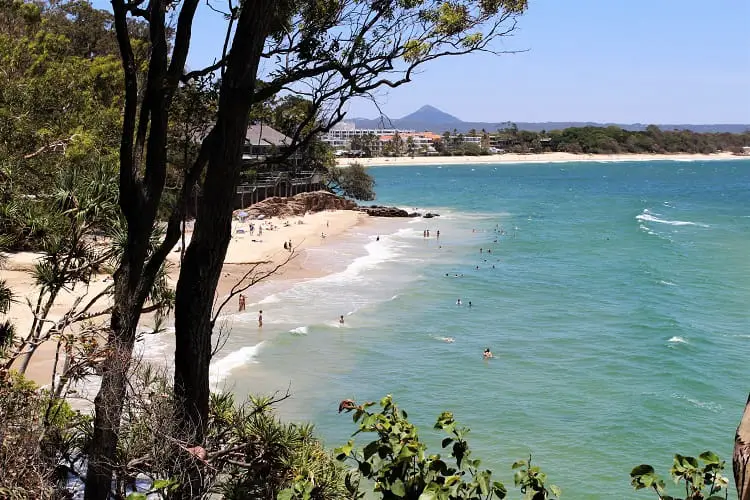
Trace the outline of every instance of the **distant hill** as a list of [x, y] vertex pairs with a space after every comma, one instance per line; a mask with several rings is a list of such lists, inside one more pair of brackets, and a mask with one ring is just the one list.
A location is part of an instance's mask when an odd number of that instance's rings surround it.
[[[456, 130], [461, 133], [465, 133], [472, 129], [479, 131], [483, 129], [490, 132], [507, 127], [508, 121], [488, 122], [466, 122], [431, 105], [424, 105], [416, 111], [401, 118], [391, 119], [385, 116], [371, 119], [363, 118], [346, 119], [350, 122], [354, 122], [357, 128], [386, 128], [413, 129], [419, 131], [430, 131], [439, 133]], [[612, 125], [631, 131], [645, 130], [649, 124], [630, 124], [583, 122], [515, 122], [520, 130], [538, 131], [547, 130], [557, 130], [566, 128], [591, 126], [604, 127]], [[717, 132], [742, 133], [750, 129], [750, 124], [656, 124], [663, 130], [685, 129], [700, 133]]]

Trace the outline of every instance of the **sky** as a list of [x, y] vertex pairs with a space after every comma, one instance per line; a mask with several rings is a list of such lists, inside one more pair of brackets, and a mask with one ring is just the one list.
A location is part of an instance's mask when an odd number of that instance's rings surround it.
[[[479, 54], [441, 59], [428, 64], [408, 85], [378, 95], [379, 106], [390, 118], [399, 118], [428, 103], [465, 121], [514, 122], [575, 121], [680, 124], [735, 123], [750, 124], [750, 0], [529, 0], [529, 9], [519, 20], [517, 32], [496, 44], [497, 49], [525, 51], [505, 55]], [[194, 68], [210, 64], [219, 53], [223, 37], [223, 23], [202, 4], [196, 19], [194, 38], [188, 63]], [[376, 107], [365, 99], [350, 103], [348, 117], [374, 117], [378, 115]], [[95, 0], [93, 4], [101, 9], [109, 6], [102, 0]]]

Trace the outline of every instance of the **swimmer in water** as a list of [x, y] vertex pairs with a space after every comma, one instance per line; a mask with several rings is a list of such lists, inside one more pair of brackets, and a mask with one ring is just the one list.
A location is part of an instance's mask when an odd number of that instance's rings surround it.
[[493, 355], [489, 348], [486, 348], [483, 353], [483, 357], [484, 359], [488, 359], [493, 358]]
[[340, 315], [339, 323], [342, 324], [344, 324], [344, 316], [342, 315]]
[[447, 343], [454, 343], [455, 341], [455, 339], [451, 337], [442, 337], [441, 340]]
[[459, 298], [458, 297], [456, 304], [457, 305], [459, 306], [462, 305], [461, 299]]

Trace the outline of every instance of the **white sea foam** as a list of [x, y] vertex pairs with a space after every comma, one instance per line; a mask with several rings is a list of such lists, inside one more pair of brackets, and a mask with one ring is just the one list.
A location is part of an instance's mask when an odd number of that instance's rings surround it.
[[230, 353], [221, 359], [211, 364], [209, 377], [211, 386], [215, 388], [226, 378], [232, 370], [246, 365], [253, 362], [257, 357], [264, 342], [264, 340], [252, 346], [246, 346], [241, 348], [236, 351]]
[[667, 341], [674, 344], [680, 343], [683, 344], [687, 344], [688, 342], [687, 340], [682, 337], [678, 336], [673, 336]]
[[308, 327], [306, 326], [300, 326], [302, 327], [297, 327], [290, 330], [288, 332], [294, 335], [307, 335], [308, 333]]
[[644, 221], [651, 222], [666, 224], [676, 226], [688, 226], [709, 227], [708, 225], [700, 223], [689, 221], [671, 220], [661, 219], [656, 216], [660, 214], [655, 214], [648, 211], [649, 210], [644, 210], [643, 213], [635, 217], [635, 219], [644, 222]]
[[281, 301], [281, 298], [276, 294], [272, 294], [259, 301], [257, 304], [265, 304], [276, 303]]
[[705, 409], [715, 413], [720, 413], [723, 409], [722, 405], [711, 401], [701, 401], [683, 394], [673, 393], [672, 398], [686, 401], [695, 406], [699, 408]]
[[678, 286], [674, 283], [669, 281], [664, 280], [660, 280], [659, 283], [660, 284], [667, 286]]

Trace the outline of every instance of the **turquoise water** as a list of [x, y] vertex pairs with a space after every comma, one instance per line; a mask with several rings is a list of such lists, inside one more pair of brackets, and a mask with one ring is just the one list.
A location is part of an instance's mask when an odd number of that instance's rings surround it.
[[[381, 222], [361, 227], [347, 240], [309, 253], [307, 257], [335, 274], [287, 287], [268, 285], [249, 309], [264, 308], [264, 338], [251, 337], [256, 315], [238, 316], [217, 376], [240, 393], [291, 389], [293, 397], [279, 408], [286, 418], [312, 420], [329, 446], [338, 446], [355, 430], [349, 416], [335, 413], [340, 399], [374, 400], [389, 392], [407, 410], [428, 442], [436, 447], [440, 437], [430, 429], [440, 411], [452, 410], [459, 421], [472, 429], [469, 440], [477, 456], [511, 486], [510, 463], [531, 454], [569, 499], [650, 498], [647, 493], [632, 493], [628, 473], [633, 466], [646, 461], [667, 475], [673, 453], [697, 454], [710, 448], [730, 461], [734, 432], [750, 388], [747, 358], [750, 348], [750, 161], [676, 162], [639, 162], [372, 168], [379, 202], [441, 213], [440, 218]], [[497, 357], [484, 362], [481, 352], [489, 346]], [[339, 314], [346, 314], [346, 324], [337, 324]]]

